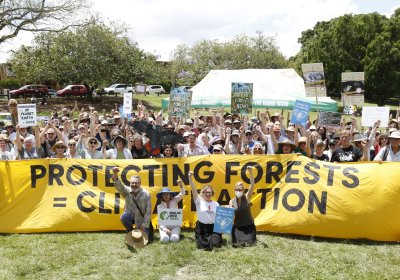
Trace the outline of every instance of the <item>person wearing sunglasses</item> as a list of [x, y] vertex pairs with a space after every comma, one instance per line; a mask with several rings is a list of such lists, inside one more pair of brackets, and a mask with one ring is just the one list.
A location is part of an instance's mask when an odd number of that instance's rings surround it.
[[54, 158], [60, 159], [65, 158], [66, 147], [63, 141], [58, 141], [54, 146], [53, 144], [52, 150], [54, 153], [55, 154], [51, 157]]
[[103, 159], [103, 155], [101, 151], [97, 150], [101, 145], [99, 141], [94, 137], [87, 137], [89, 138], [85, 139], [85, 145], [86, 149], [84, 149], [84, 158], [87, 159]]
[[195, 236], [198, 249], [202, 249], [210, 251], [215, 247], [222, 247], [222, 235], [219, 233], [214, 233], [213, 231], [216, 213], [217, 206], [219, 206], [218, 202], [211, 200], [215, 193], [212, 187], [208, 185], [203, 186], [199, 194], [198, 194], [196, 186], [194, 182], [194, 172], [189, 170], [188, 176], [190, 185], [192, 190], [192, 194], [196, 207], [196, 211], [198, 219], [196, 223], [195, 232]]
[[65, 154], [66, 159], [67, 158], [82, 159], [83, 157], [81, 153], [79, 153], [77, 147], [78, 143], [73, 139], [71, 139], [70, 141], [69, 139], [67, 146], [67, 150]]

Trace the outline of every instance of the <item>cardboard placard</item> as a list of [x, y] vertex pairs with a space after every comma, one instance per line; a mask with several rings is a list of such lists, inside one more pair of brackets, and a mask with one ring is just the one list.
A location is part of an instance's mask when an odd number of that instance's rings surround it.
[[252, 113], [253, 90], [253, 83], [232, 83], [231, 88], [231, 112], [234, 113]]
[[36, 106], [36, 104], [18, 104], [17, 111], [18, 109], [18, 123], [20, 127], [24, 127], [35, 126], [37, 125]]
[[323, 65], [322, 63], [313, 63], [309, 64], [302, 64], [302, 69], [305, 86], [306, 94], [307, 97], [326, 97], [327, 93], [325, 83], [325, 79]]
[[158, 206], [158, 225], [171, 226], [181, 226], [182, 224], [183, 217], [183, 213], [182, 209], [160, 208]]
[[234, 209], [225, 207], [218, 206], [216, 212], [216, 214], [213, 231], [217, 233], [223, 233], [230, 234], [232, 230], [234, 215]]

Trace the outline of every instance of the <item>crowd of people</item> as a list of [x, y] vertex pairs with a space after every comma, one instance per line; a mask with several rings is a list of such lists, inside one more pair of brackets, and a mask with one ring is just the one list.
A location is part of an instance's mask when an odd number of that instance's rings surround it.
[[[162, 112], [154, 113], [139, 103], [130, 120], [121, 116], [117, 109], [107, 112], [98, 112], [92, 107], [87, 110], [79, 110], [77, 102], [72, 109], [65, 107], [59, 113], [56, 109], [44, 124], [33, 127], [25, 127], [18, 124], [17, 101], [12, 99], [8, 104], [11, 115], [11, 121], [0, 124], [0, 159], [5, 160], [16, 160], [46, 158], [105, 159], [135, 159], [185, 157], [200, 155], [215, 154], [267, 155], [296, 153], [320, 161], [334, 162], [383, 161], [400, 161], [400, 152], [399, 109], [395, 118], [389, 117], [390, 121], [384, 129], [380, 131], [381, 123], [378, 119], [373, 126], [363, 131], [353, 116], [347, 123], [343, 117], [340, 127], [319, 124], [317, 119], [313, 122], [309, 121], [306, 126], [294, 125], [284, 120], [282, 113], [270, 114], [268, 110], [261, 112], [251, 118], [228, 113], [221, 109], [211, 111], [209, 115], [202, 116], [196, 111], [193, 118], [184, 119], [173, 116], [163, 117]], [[153, 238], [153, 229], [151, 221], [151, 201], [149, 192], [141, 188], [141, 178], [133, 175], [130, 180], [130, 186], [124, 186], [118, 179], [119, 168], [112, 170], [115, 187], [126, 200], [125, 211], [120, 218], [128, 233], [126, 242], [135, 246], [144, 245]], [[222, 245], [222, 235], [213, 231], [217, 202], [212, 199], [214, 192], [212, 185], [203, 186], [198, 194], [193, 178], [193, 172], [189, 172], [188, 176], [196, 209], [198, 219], [195, 230], [196, 241], [198, 248], [209, 250]], [[253, 171], [249, 167], [250, 188], [246, 194], [243, 182], [237, 182], [234, 187], [235, 197], [229, 203], [229, 207], [236, 209], [232, 233], [232, 242], [234, 246], [250, 246], [256, 243], [256, 231], [250, 209], [254, 185]], [[180, 192], [173, 192], [165, 186], [157, 196], [161, 201], [160, 208], [177, 208], [184, 192], [184, 186], [179, 180]], [[159, 226], [160, 242], [179, 241], [180, 227]]]
[[25, 127], [18, 125], [17, 101], [12, 99], [8, 102], [12, 120], [8, 122], [0, 123], [0, 159], [10, 160], [44, 158], [111, 159], [133, 159], [183, 157], [210, 154], [247, 154], [251, 155], [266, 154], [283, 154], [298, 153], [317, 160], [337, 162], [378, 161], [399, 161], [399, 150], [398, 146], [400, 138], [399, 123], [399, 112], [395, 118], [391, 118], [386, 128], [380, 131], [381, 122], [377, 120], [374, 126], [362, 131], [353, 116], [347, 123], [343, 118], [340, 127], [318, 126], [318, 119], [308, 122], [307, 126], [294, 125], [284, 121], [282, 114], [276, 113], [271, 116], [268, 110], [250, 118], [227, 113], [222, 110], [213, 110], [208, 116], [200, 116], [197, 112], [193, 118], [184, 119], [173, 116], [163, 118], [162, 113], [155, 114], [139, 103], [137, 110], [129, 121], [121, 116], [116, 109], [108, 113], [103, 110], [101, 114], [92, 107], [87, 111], [78, 109], [78, 105], [71, 109], [63, 108], [60, 112], [54, 111], [48, 121], [37, 127]]

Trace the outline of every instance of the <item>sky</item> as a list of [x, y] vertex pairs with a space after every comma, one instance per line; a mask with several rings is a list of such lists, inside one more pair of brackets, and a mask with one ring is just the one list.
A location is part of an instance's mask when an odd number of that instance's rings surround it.
[[[256, 36], [256, 31], [261, 31], [264, 35], [275, 37], [277, 45], [281, 51], [287, 58], [296, 54], [300, 49], [297, 39], [301, 36], [301, 32], [314, 27], [317, 22], [324, 21], [346, 14], [356, 14], [376, 12], [389, 16], [400, 6], [399, 2], [394, 0], [262, 0], [203, 0], [199, 1], [183, 0], [92, 0], [92, 9], [103, 18], [110, 21], [120, 21], [126, 23], [130, 29], [130, 35], [139, 45], [140, 49], [160, 55], [160, 60], [169, 60], [172, 51], [180, 44], [191, 46], [198, 41], [205, 39], [210, 40], [217, 39], [222, 42], [230, 40], [239, 34], [246, 34], [250, 36]], [[10, 50], [15, 50], [23, 44], [29, 45], [33, 35], [26, 33], [21, 33], [18, 37], [1, 45], [0, 50], [0, 62], [5, 62], [10, 55]]]

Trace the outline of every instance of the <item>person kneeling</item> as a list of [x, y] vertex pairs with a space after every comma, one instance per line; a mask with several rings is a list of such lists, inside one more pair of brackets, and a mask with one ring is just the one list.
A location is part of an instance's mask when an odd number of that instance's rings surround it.
[[218, 247], [222, 246], [222, 234], [213, 232], [214, 225], [216, 213], [216, 209], [219, 204], [211, 199], [214, 194], [214, 190], [211, 186], [207, 185], [202, 188], [199, 195], [193, 180], [193, 176], [194, 174], [191, 170], [189, 173], [189, 182], [191, 186], [193, 199], [195, 203], [196, 207], [196, 211], [198, 219], [195, 229], [195, 235], [198, 249], [213, 250], [214, 247]]
[[[184, 188], [183, 184], [181, 180], [177, 180], [177, 182], [180, 187], [180, 194], [171, 191], [168, 187], [161, 188], [163, 189], [157, 194], [157, 198], [162, 200], [158, 207], [158, 214], [164, 209], [178, 209], [178, 203], [182, 200], [184, 193]], [[181, 228], [180, 226], [170, 226], [160, 225], [159, 227], [160, 241], [163, 243], [167, 243], [170, 241], [174, 242], [178, 242], [180, 234]]]

